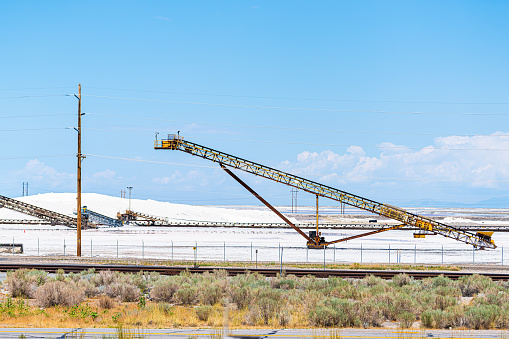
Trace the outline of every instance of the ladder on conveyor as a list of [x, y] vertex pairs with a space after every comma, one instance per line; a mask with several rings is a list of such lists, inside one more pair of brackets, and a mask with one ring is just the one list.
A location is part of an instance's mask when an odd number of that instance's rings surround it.
[[86, 207], [88, 206], [83, 206], [82, 209], [82, 215], [87, 221], [92, 222], [98, 225], [103, 225], [111, 227], [119, 227], [123, 225], [122, 221], [117, 219], [112, 218], [107, 216], [91, 210]]

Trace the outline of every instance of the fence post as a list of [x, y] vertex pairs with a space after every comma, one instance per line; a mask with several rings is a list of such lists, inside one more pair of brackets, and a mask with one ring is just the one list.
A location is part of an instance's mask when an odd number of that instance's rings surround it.
[[257, 269], [257, 261], [258, 249], [256, 249], [255, 252], [256, 257], [256, 261], [255, 266], [256, 264], [255, 268]]
[[326, 268], [326, 261], [325, 263], [326, 257], [326, 251], [325, 253], [326, 248], [324, 245], [324, 252], [323, 250], [324, 256], [324, 262], [323, 260], [324, 266], [324, 271]]
[[503, 245], [501, 249], [502, 251], [502, 267], [504, 264], [504, 253], [503, 255], [504, 250]]
[[65, 255], [66, 249], [65, 238], [63, 239], [64, 245], [64, 257]]
[[390, 251], [391, 253], [390, 243], [389, 246], [388, 250], [389, 256], [389, 263], [388, 261], [389, 265], [391, 262], [391, 258]]
[[280, 277], [282, 277], [282, 269], [283, 253], [283, 247], [281, 247], [280, 260]]
[[171, 257], [173, 261], [174, 258], [174, 250], [173, 241], [171, 241], [172, 255]]
[[360, 253], [360, 261], [362, 264], [363, 260], [363, 247], [361, 242]]
[[335, 261], [336, 254], [336, 250], [335, 245], [334, 243], [333, 252], [334, 252], [333, 255], [333, 261], [335, 264], [336, 260]]
[[442, 252], [441, 250], [442, 259], [441, 262], [443, 266], [444, 263], [444, 253], [443, 244], [442, 247]]
[[142, 259], [144, 259], [144, 241], [142, 238]]
[[250, 260], [252, 263], [252, 258], [253, 250], [252, 243], [251, 241], [250, 254]]
[[119, 253], [118, 242], [118, 238], [116, 241], [116, 249], [117, 259], [119, 257]]
[[415, 243], [414, 252], [414, 265], [416, 262], [416, 245]]
[[12, 249], [12, 254], [14, 257], [14, 246], [15, 248], [14, 244], [15, 240], [14, 242], [14, 238], [13, 236]]
[[224, 260], [223, 260], [225, 263], [226, 259], [226, 249], [225, 242], [224, 240], [223, 252], [224, 252], [223, 254]]
[[90, 252], [90, 256], [93, 257], [93, 246], [92, 239], [90, 239], [91, 245]]
[[37, 238], [38, 240], [37, 244], [38, 244], [37, 249], [38, 257], [39, 255], [39, 248], [40, 250], [39, 242], [39, 238]]
[[475, 264], [475, 247], [473, 247], [473, 264]]
[[280, 259], [280, 255], [281, 255], [280, 251], [281, 245], [280, 247], [280, 243], [278, 243], [278, 262]]
[[309, 249], [306, 245], [306, 262], [308, 262], [308, 255]]

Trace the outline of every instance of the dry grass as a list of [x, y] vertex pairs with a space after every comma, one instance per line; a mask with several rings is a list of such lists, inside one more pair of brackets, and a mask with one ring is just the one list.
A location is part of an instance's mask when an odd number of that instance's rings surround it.
[[[226, 316], [230, 328], [286, 328], [319, 327], [377, 327], [386, 321], [396, 321], [401, 328], [410, 327], [414, 321], [420, 321], [425, 327], [440, 328], [457, 328], [466, 327], [476, 329], [509, 328], [509, 284], [497, 282], [477, 275], [455, 281], [442, 276], [415, 281], [404, 274], [396, 276], [392, 281], [371, 276], [357, 280], [335, 278], [321, 279], [310, 276], [299, 278], [292, 275], [270, 278], [250, 273], [229, 278], [223, 270], [208, 274], [191, 274], [187, 272], [168, 278], [141, 273], [134, 275], [106, 272], [99, 274], [91, 272], [69, 275], [58, 274], [55, 278], [45, 279], [35, 292], [37, 299], [14, 299], [5, 297], [0, 302], [0, 323], [6, 326], [50, 327], [112, 327], [125, 326], [129, 328], [194, 327], [222, 328]], [[85, 295], [84, 286], [95, 289], [94, 297], [81, 302]], [[27, 272], [9, 275], [29, 282], [33, 279], [27, 276]], [[468, 304], [461, 303], [461, 297], [475, 293], [474, 299]]]

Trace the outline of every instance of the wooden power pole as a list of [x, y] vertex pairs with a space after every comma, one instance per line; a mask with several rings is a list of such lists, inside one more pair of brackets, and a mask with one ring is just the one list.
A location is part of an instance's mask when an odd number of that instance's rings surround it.
[[79, 84], [78, 105], [78, 142], [77, 165], [77, 257], [81, 257], [81, 211], [82, 213], [81, 206], [81, 164], [82, 160], [81, 147], [81, 84]]

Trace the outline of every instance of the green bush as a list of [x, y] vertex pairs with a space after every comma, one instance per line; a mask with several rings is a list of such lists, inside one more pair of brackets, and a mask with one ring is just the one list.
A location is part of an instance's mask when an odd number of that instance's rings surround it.
[[485, 291], [490, 288], [497, 288], [498, 286], [493, 282], [491, 278], [482, 275], [474, 274], [475, 275], [459, 277], [458, 283], [463, 295], [463, 296], [470, 297]]
[[413, 282], [413, 278], [409, 276], [405, 273], [400, 273], [392, 278], [392, 282], [397, 286], [400, 287], [411, 284]]
[[179, 281], [173, 277], [162, 279], [157, 281], [153, 287], [150, 292], [150, 297], [157, 301], [169, 302], [173, 300], [172, 299], [175, 293], [178, 289], [180, 285]]
[[216, 283], [208, 284], [203, 284], [199, 289], [199, 300], [202, 304], [209, 305], [213, 305], [217, 303], [222, 299], [223, 295], [223, 290], [219, 283], [215, 282]]
[[440, 310], [432, 310], [428, 311], [424, 311], [421, 315], [421, 322], [424, 327], [431, 328], [444, 328], [449, 327], [450, 321], [448, 313], [444, 311]]
[[477, 330], [480, 329], [489, 329], [493, 327], [497, 321], [498, 318], [501, 311], [500, 307], [493, 305], [482, 305], [480, 306], [475, 306], [468, 309], [465, 313], [464, 317], [466, 326]]
[[403, 311], [396, 316], [396, 318], [400, 323], [400, 327], [404, 328], [408, 328], [411, 327], [416, 318], [414, 314], [406, 311]]
[[353, 327], [360, 326], [361, 322], [357, 315], [356, 308], [354, 305], [347, 300], [334, 298], [329, 298], [322, 301], [317, 307], [317, 308], [309, 313], [309, 320], [313, 325], [325, 327]]
[[174, 294], [174, 300], [178, 303], [185, 305], [190, 305], [194, 303], [198, 295], [198, 289], [194, 286], [189, 285], [191, 284], [185, 283], [184, 282]]
[[203, 306], [199, 306], [194, 309], [197, 316], [199, 320], [203, 321], [207, 321], [214, 309], [213, 306], [207, 305], [201, 305]]

